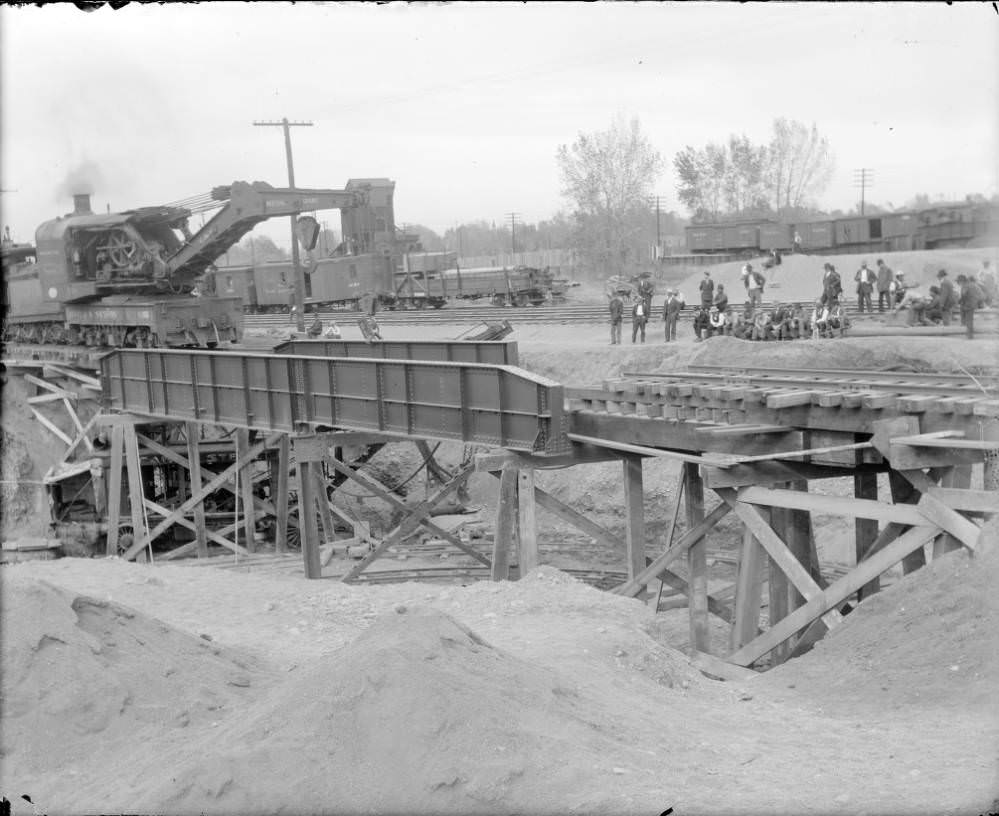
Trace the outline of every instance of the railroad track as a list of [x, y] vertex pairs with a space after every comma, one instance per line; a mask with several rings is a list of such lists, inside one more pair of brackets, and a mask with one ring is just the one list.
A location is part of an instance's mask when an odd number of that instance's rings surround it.
[[[513, 324], [602, 324], [608, 321], [607, 305], [598, 304], [547, 304], [537, 307], [462, 306], [441, 309], [382, 311], [377, 314], [378, 323], [385, 325], [440, 325], [494, 323], [506, 320]], [[294, 324], [288, 314], [247, 314], [244, 319], [245, 328], [291, 328]], [[349, 323], [360, 319], [360, 312], [346, 310], [328, 310], [319, 314], [322, 319]], [[851, 321], [875, 324], [886, 316], [878, 313], [860, 313], [848, 305], [847, 313]], [[984, 329], [994, 324], [999, 316], [999, 310], [976, 311], [976, 323]], [[695, 309], [689, 306], [681, 313], [686, 319], [692, 318]], [[654, 307], [653, 322], [658, 319], [658, 309]], [[762, 308], [773, 308], [774, 303], [764, 303]]]

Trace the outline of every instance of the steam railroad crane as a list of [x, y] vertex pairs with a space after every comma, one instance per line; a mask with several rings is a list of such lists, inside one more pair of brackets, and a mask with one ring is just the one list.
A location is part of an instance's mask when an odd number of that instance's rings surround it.
[[176, 206], [146, 207], [115, 214], [95, 215], [90, 208], [89, 195], [75, 195], [75, 212], [39, 225], [33, 252], [5, 247], [0, 253], [4, 275], [4, 340], [9, 342], [121, 347], [214, 346], [223, 341], [239, 342], [242, 332], [242, 303], [240, 297], [216, 295], [212, 263], [259, 223], [268, 219], [322, 209], [364, 210], [368, 203], [367, 190], [279, 189], [262, 182], [236, 182], [229, 186], [217, 187], [200, 201], [200, 209], [222, 207], [200, 230], [192, 234], [187, 224], [193, 209]]

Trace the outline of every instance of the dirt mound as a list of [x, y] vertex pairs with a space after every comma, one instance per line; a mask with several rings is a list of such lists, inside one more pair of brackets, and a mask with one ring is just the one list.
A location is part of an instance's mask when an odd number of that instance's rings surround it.
[[[169, 782], [141, 792], [132, 807], [185, 812], [314, 812], [335, 806], [339, 812], [546, 812], [607, 807], [604, 801], [566, 796], [566, 791], [581, 790], [594, 765], [620, 764], [636, 753], [625, 731], [596, 699], [584, 700], [571, 680], [523, 661], [491, 645], [474, 632], [439, 611], [401, 606], [376, 622], [339, 654], [324, 660], [282, 686], [265, 707], [259, 707], [186, 749]], [[571, 750], [573, 762], [567, 765], [561, 758]]]
[[[922, 706], [953, 704], [955, 686], [960, 686], [962, 703], [969, 711], [991, 711], [990, 721], [994, 727], [995, 678], [999, 672], [999, 603], [994, 590], [999, 581], [999, 549], [985, 547], [986, 551], [971, 558], [965, 549], [937, 559], [862, 603], [839, 627], [818, 643], [813, 651], [758, 678], [760, 685], [805, 687], [828, 704], [855, 711], [858, 707], [891, 708], [914, 704]], [[995, 542], [999, 524], [993, 522], [983, 533]]]
[[5, 570], [3, 586], [2, 704], [2, 787], [46, 792], [41, 804], [47, 807], [58, 785], [73, 782], [74, 769], [96, 753], [104, 754], [164, 733], [217, 718], [220, 712], [238, 701], [241, 693], [262, 675], [234, 653], [117, 604], [69, 592], [48, 583]]

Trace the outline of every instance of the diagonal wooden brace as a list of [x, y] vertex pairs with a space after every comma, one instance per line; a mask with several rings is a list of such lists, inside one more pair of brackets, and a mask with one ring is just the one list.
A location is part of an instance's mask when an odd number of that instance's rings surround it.
[[[821, 594], [822, 590], [799, 560], [793, 555], [784, 542], [774, 531], [756, 508], [739, 500], [737, 492], [731, 488], [717, 488], [715, 492], [725, 501], [745, 524], [767, 552], [770, 557], [781, 569], [799, 592], [807, 601]], [[823, 620], [830, 629], [842, 622], [842, 616], [837, 610], [830, 610], [823, 613]]]
[[869, 559], [862, 562], [851, 571], [824, 590], [808, 599], [805, 604], [776, 623], [767, 631], [735, 652], [727, 658], [729, 662], [744, 666], [748, 666], [766, 654], [826, 612], [833, 609], [864, 585], [891, 567], [910, 553], [924, 545], [940, 534], [941, 530], [934, 526], [920, 526], [910, 530], [887, 545]]
[[652, 563], [630, 580], [614, 588], [611, 593], [628, 597], [636, 597], [648, 583], [656, 579], [676, 560], [684, 555], [689, 547], [701, 540], [732, 508], [724, 502], [712, 510], [702, 523], [689, 530], [671, 547], [652, 561]]
[[[341, 474], [355, 481], [394, 507], [409, 514], [411, 508], [376, 481], [332, 457], [326, 457], [327, 461]], [[445, 530], [427, 518], [422, 518], [419, 524], [486, 566], [491, 566], [490, 560], [466, 544], [457, 536]]]
[[203, 500], [226, 482], [234, 478], [237, 469], [242, 470], [250, 466], [256, 457], [269, 446], [277, 442], [282, 434], [275, 434], [266, 440], [255, 445], [248, 451], [245, 460], [230, 466], [207, 482], [188, 499], [184, 502], [145, 536], [135, 542], [122, 556], [125, 560], [130, 560], [156, 538], [175, 523], [197, 504]]
[[410, 509], [408, 515], [381, 541], [376, 549], [369, 553], [342, 578], [345, 583], [356, 577], [378, 558], [391, 546], [407, 537], [423, 523], [430, 510], [466, 482], [474, 470], [474, 461], [470, 461], [461, 467], [451, 479], [423, 502]]

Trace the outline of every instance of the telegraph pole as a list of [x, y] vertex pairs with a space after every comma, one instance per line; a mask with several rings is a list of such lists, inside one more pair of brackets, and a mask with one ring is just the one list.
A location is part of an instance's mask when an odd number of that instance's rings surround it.
[[[304, 271], [301, 266], [296, 229], [296, 216], [291, 214], [290, 218], [293, 274], [295, 283], [295, 305], [297, 314], [296, 318], [298, 331], [305, 332], [304, 300], [305, 296], [305, 290]], [[276, 126], [283, 127], [289, 183], [289, 188], [295, 188], [294, 170], [290, 134], [290, 127], [299, 126], [313, 126], [313, 122], [290, 122], [286, 117], [279, 121], [254, 121], [253, 126]]]
[[854, 186], [860, 188], [861, 192], [861, 199], [860, 214], [864, 216], [865, 208], [865, 195], [866, 189], [873, 186], [874, 180], [874, 170], [869, 168], [860, 168], [854, 170]]
[[[516, 252], [515, 233], [516, 222], [520, 213], [512, 212], [507, 214], [507, 215], [510, 220], [511, 232], [511, 253], [515, 256]], [[513, 258], [514, 266], [516, 261], [515, 257]]]

